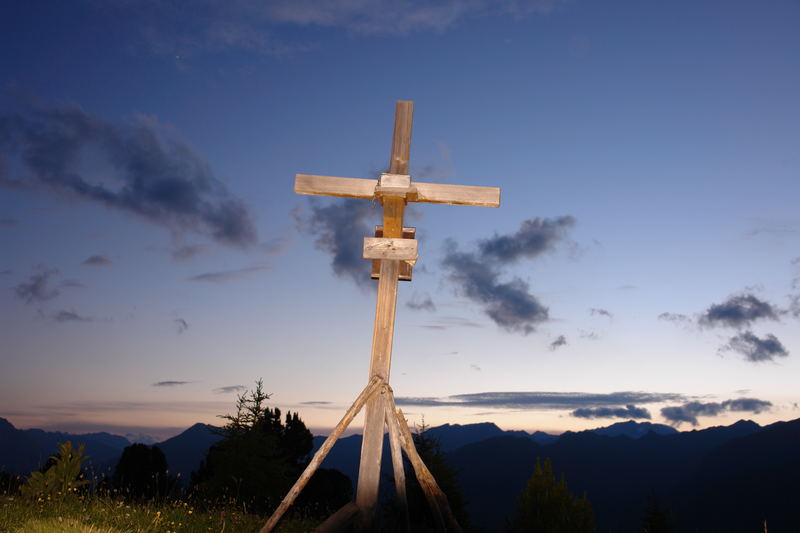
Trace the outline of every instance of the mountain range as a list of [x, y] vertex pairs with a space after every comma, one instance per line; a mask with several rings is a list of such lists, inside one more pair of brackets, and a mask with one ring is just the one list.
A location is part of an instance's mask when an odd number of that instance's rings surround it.
[[[573, 494], [586, 494], [593, 507], [599, 532], [639, 531], [648, 497], [655, 497], [678, 531], [729, 532], [762, 531], [765, 519], [771, 531], [800, 531], [800, 514], [795, 509], [800, 498], [800, 419], [763, 426], [744, 420], [731, 425], [681, 432], [665, 425], [630, 421], [585, 431], [551, 435], [543, 432], [505, 431], [491, 423], [461, 425], [447, 424], [427, 429], [427, 435], [436, 439], [458, 478], [472, 525], [486, 532], [502, 532], [505, 519], [513, 515], [516, 498], [531, 477], [537, 458], [550, 458], [557, 476], [563, 476]], [[64, 439], [84, 444], [96, 470], [111, 471], [123, 448], [131, 443], [126, 438], [104, 433], [75, 435], [31, 429], [21, 431], [0, 417], [0, 470], [23, 475], [39, 467]], [[221, 438], [213, 425], [196, 424], [180, 434], [157, 444], [166, 455], [170, 472], [188, 481], [191, 471], [196, 470], [209, 447]], [[339, 470], [355, 481], [357, 474], [362, 435], [353, 435], [338, 440], [322, 466]], [[385, 460], [386, 480], [391, 479], [390, 461]], [[314, 437], [315, 451], [326, 437]], [[384, 442], [385, 453], [388, 458], [388, 443]]]

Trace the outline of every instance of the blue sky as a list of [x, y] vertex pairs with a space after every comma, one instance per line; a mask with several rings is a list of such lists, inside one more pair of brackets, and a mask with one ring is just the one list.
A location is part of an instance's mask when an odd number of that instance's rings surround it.
[[433, 424], [493, 421], [502, 427], [552, 431], [593, 427], [633, 417], [690, 429], [750, 418], [762, 423], [797, 418], [800, 332], [800, 190], [799, 7], [795, 2], [653, 2], [517, 1], [424, 2], [276, 1], [88, 1], [7, 3], [0, 9], [3, 44], [0, 66], [0, 300], [3, 370], [0, 376], [0, 414], [18, 426], [78, 431], [99, 429], [164, 436], [231, 410], [236, 394], [262, 377], [275, 405], [296, 411], [318, 432], [333, 426], [367, 381], [375, 293], [359, 249], [381, 212], [365, 202], [302, 198], [291, 191], [295, 173], [373, 178], [387, 168], [395, 100], [413, 100], [412, 180], [502, 187], [501, 208], [414, 205], [405, 222], [417, 228], [421, 257], [411, 282], [400, 285], [391, 385], [411, 421]]

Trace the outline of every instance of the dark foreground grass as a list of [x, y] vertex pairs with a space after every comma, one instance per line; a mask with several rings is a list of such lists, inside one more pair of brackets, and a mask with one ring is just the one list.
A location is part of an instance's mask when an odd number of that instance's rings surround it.
[[[85, 496], [73, 494], [56, 500], [29, 501], [18, 496], [0, 495], [0, 533], [202, 533], [217, 532], [244, 533], [257, 532], [267, 519], [261, 516], [248, 513], [234, 507], [222, 507], [203, 511], [197, 510], [189, 503], [180, 500], [158, 503], [133, 504], [111, 496]], [[310, 531], [320, 522], [310, 518], [294, 517], [285, 519], [276, 529], [276, 533], [300, 533]]]

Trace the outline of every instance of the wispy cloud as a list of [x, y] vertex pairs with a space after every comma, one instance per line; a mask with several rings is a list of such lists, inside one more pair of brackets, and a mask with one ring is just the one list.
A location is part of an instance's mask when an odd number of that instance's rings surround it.
[[361, 288], [374, 288], [375, 284], [369, 282], [370, 278], [371, 262], [362, 258], [363, 238], [374, 234], [374, 224], [378, 220], [380, 212], [367, 200], [339, 199], [324, 203], [311, 197], [308, 203], [311, 212], [307, 216], [298, 208], [293, 213], [299, 232], [315, 236], [315, 245], [317, 249], [331, 255], [331, 267], [336, 275], [350, 280]]
[[567, 345], [568, 343], [565, 336], [563, 335], [559, 335], [554, 341], [550, 343], [549, 347], [550, 351], [554, 351], [560, 347], [563, 346]]
[[720, 403], [710, 402], [705, 403], [697, 401], [692, 401], [679, 406], [675, 406], [665, 407], [661, 409], [661, 415], [671, 424], [678, 426], [685, 422], [694, 426], [698, 425], [698, 416], [711, 417], [715, 417], [727, 411], [736, 412], [751, 412], [756, 414], [768, 410], [772, 407], [772, 403], [768, 401], [752, 398], [739, 398], [737, 399], [724, 401]]
[[590, 315], [595, 316], [604, 316], [609, 318], [613, 318], [613, 314], [609, 311], [605, 309], [599, 308], [589, 308], [589, 311]]
[[58, 274], [58, 270], [54, 268], [40, 267], [38, 272], [31, 275], [28, 281], [19, 283], [15, 288], [16, 295], [27, 303], [42, 302], [50, 300], [58, 296], [61, 292], [56, 288], [51, 286], [52, 278]]
[[685, 401], [686, 396], [676, 393], [630, 392], [598, 393], [566, 392], [493, 392], [462, 394], [439, 398], [435, 397], [397, 397], [397, 403], [401, 405], [435, 407], [439, 406], [456, 407], [485, 407], [501, 409], [542, 410], [572, 410], [582, 407], [626, 406], [630, 404], [655, 403], [670, 401]]
[[729, 342], [721, 348], [724, 351], [734, 351], [744, 356], [746, 360], [753, 362], [758, 362], [771, 361], [780, 357], [787, 357], [789, 353], [780, 341], [772, 334], [767, 334], [763, 337], [759, 337], [750, 331], [745, 331], [731, 338]]
[[185, 319], [181, 318], [175, 318], [174, 322], [177, 328], [178, 333], [181, 334], [185, 332], [185, 331], [189, 329], [189, 324]]
[[189, 281], [219, 283], [248, 278], [257, 273], [270, 269], [269, 265], [261, 263], [252, 266], [240, 269], [234, 270], [210, 272], [196, 275], [188, 278]]
[[20, 221], [14, 218], [6, 217], [0, 217], [0, 228], [9, 228], [16, 227], [20, 226]]
[[658, 319], [660, 320], [677, 323], [688, 323], [692, 321], [691, 318], [686, 315], [677, 313], [664, 312], [658, 315]]
[[431, 322], [427, 324], [422, 324], [418, 327], [437, 330], [445, 330], [458, 327], [466, 327], [473, 328], [482, 327], [482, 325], [476, 322], [457, 316], [440, 316], [442, 317], [437, 317]]
[[518, 232], [506, 235], [497, 235], [479, 242], [477, 251], [465, 252], [459, 250], [455, 241], [450, 239], [445, 242], [445, 256], [442, 262], [449, 280], [455, 285], [459, 293], [481, 305], [485, 314], [500, 327], [508, 331], [526, 334], [533, 332], [536, 326], [549, 319], [549, 310], [530, 291], [528, 283], [517, 277], [504, 281], [500, 281], [506, 266], [524, 259], [533, 259], [546, 252], [553, 250], [557, 243], [564, 240], [567, 230], [575, 224], [574, 217], [566, 216], [553, 219], [535, 218], [523, 221]]
[[190, 381], [177, 381], [170, 380], [166, 381], [162, 381], [158, 382], [152, 384], [153, 387], [172, 387], [185, 385], [191, 383]]
[[214, 392], [219, 394], [240, 393], [246, 391], [247, 387], [243, 385], [232, 385], [230, 386], [225, 386], [214, 389], [213, 393]]
[[93, 321], [93, 318], [86, 316], [81, 315], [74, 311], [61, 310], [51, 316], [52, 319], [56, 321], [61, 323], [68, 322], [89, 322]]
[[415, 292], [409, 300], [405, 304], [407, 308], [414, 310], [424, 310], [433, 312], [436, 311], [436, 307], [430, 295], [426, 294], [422, 294]]
[[84, 260], [81, 264], [91, 266], [109, 266], [113, 263], [111, 259], [106, 256], [102, 255], [93, 255]]
[[[0, 116], [0, 148], [28, 171], [17, 177], [0, 173], [0, 185], [45, 193], [56, 193], [96, 203], [134, 215], [173, 230], [205, 234], [220, 243], [240, 247], [249, 247], [257, 242], [256, 231], [249, 212], [244, 203], [232, 196], [223, 183], [215, 177], [208, 164], [186, 143], [176, 138], [154, 118], [141, 116], [131, 123], [113, 123], [91, 114], [76, 105], [33, 109], [29, 112]], [[102, 158], [113, 170], [111, 175], [100, 177], [80, 165], [86, 154]]]
[[629, 404], [624, 407], [616, 408], [605, 407], [591, 408], [580, 408], [571, 412], [571, 416], [579, 418], [595, 419], [596, 418], [610, 418], [633, 419], [651, 419], [651, 413], [645, 408], [636, 407], [634, 404]]
[[300, 405], [317, 406], [330, 405], [333, 403], [329, 401], [306, 401], [304, 402], [300, 402]]

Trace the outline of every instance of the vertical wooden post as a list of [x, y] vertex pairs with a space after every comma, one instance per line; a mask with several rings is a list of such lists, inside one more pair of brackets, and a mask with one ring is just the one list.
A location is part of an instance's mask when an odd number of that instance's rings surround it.
[[[360, 510], [360, 527], [363, 531], [374, 527], [379, 488], [385, 418], [385, 403], [382, 397], [376, 396], [367, 401], [356, 497], [356, 502]], [[370, 370], [370, 378], [377, 376], [388, 382], [390, 369], [399, 269], [399, 260], [381, 260]], [[397, 101], [389, 172], [393, 174], [407, 174], [409, 161], [413, 103]], [[382, 200], [384, 209], [383, 234], [384, 238], [402, 238], [403, 217], [406, 199], [399, 196], [384, 196]]]

